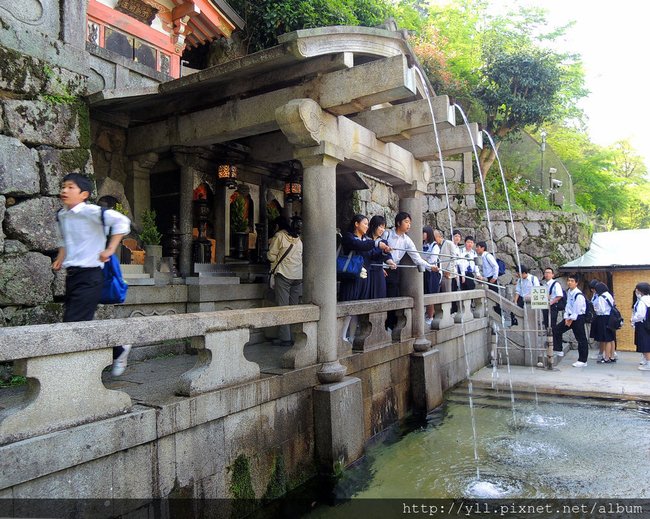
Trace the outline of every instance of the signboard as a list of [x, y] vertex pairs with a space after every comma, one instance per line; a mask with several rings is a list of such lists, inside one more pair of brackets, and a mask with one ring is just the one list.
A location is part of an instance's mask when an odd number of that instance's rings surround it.
[[548, 300], [548, 294], [546, 286], [533, 286], [531, 292], [531, 308], [536, 310], [537, 309], [549, 309]]

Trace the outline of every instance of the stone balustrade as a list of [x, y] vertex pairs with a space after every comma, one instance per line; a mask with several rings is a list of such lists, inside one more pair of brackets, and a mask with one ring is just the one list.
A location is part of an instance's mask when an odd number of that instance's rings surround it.
[[289, 307], [279, 307], [83, 322], [0, 328], [0, 361], [14, 361], [15, 374], [27, 377], [27, 393], [24, 401], [0, 411], [0, 445], [120, 414], [131, 410], [131, 399], [125, 392], [106, 389], [101, 380], [102, 370], [112, 362], [111, 348], [123, 344], [134, 344], [191, 338], [193, 347], [199, 350], [196, 366], [182, 375], [176, 393], [189, 396], [260, 378], [260, 366], [244, 358], [244, 346], [249, 340], [250, 329], [263, 328], [287, 324], [291, 325], [296, 335], [295, 345], [284, 354], [283, 367], [297, 368], [315, 364], [317, 360], [316, 325], [320, 315], [318, 307], [311, 305], [298, 305]]
[[[481, 289], [467, 291], [439, 293], [437, 294], [427, 294], [423, 297], [425, 306], [434, 305], [434, 317], [431, 325], [431, 329], [439, 330], [453, 326], [455, 324], [464, 323], [486, 316], [486, 291]], [[457, 308], [456, 312], [452, 314], [452, 307], [455, 302]]]
[[[339, 343], [338, 352], [340, 358], [350, 354], [352, 350], [363, 351], [368, 351], [383, 347], [395, 341], [402, 342], [412, 338], [412, 331], [411, 314], [413, 306], [413, 299], [409, 297], [401, 297], [397, 298], [351, 301], [337, 304], [338, 339]], [[358, 316], [358, 328], [352, 344], [342, 338], [342, 329], [348, 316]], [[389, 310], [397, 313], [397, 323], [392, 332], [386, 331], [385, 323]]]

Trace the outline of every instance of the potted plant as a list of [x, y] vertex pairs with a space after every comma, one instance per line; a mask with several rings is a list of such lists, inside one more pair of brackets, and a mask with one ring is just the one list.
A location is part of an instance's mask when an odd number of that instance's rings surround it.
[[245, 202], [243, 196], [236, 196], [230, 204], [230, 227], [235, 239], [235, 247], [236, 257], [239, 259], [245, 259], [248, 246], [248, 232], [249, 234], [248, 220], [245, 214]]
[[162, 235], [159, 231], [156, 222], [156, 212], [153, 210], [144, 210], [141, 215], [141, 230], [139, 234], [139, 238], [143, 245], [145, 251], [146, 257], [154, 260], [154, 266], [162, 257], [162, 250], [161, 241]]

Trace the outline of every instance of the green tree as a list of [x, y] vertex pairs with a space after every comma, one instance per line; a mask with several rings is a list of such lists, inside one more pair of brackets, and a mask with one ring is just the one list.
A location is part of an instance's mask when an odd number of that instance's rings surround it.
[[[426, 43], [432, 44], [440, 55], [434, 61], [430, 55], [423, 58], [430, 80], [443, 91], [452, 93], [471, 119], [482, 121], [484, 126], [494, 137], [497, 148], [502, 140], [511, 137], [526, 127], [536, 127], [570, 117], [580, 120], [581, 112], [576, 107], [576, 101], [587, 93], [584, 87], [584, 75], [578, 56], [555, 52], [548, 45], [564, 33], [567, 27], [547, 29], [544, 11], [537, 9], [521, 9], [502, 15], [491, 15], [488, 2], [481, 0], [458, 0], [432, 8], [429, 13], [429, 29], [417, 39], [416, 49], [428, 51]], [[481, 172], [486, 176], [495, 159], [495, 151], [485, 146], [479, 157]], [[446, 68], [452, 79], [447, 79], [443, 72]]]
[[286, 0], [282, 1], [270, 0], [231, 0], [230, 5], [246, 20], [246, 26], [243, 32], [243, 41], [248, 53], [277, 45], [279, 35], [301, 29], [338, 25], [365, 26], [378, 26], [396, 11], [389, 0]]

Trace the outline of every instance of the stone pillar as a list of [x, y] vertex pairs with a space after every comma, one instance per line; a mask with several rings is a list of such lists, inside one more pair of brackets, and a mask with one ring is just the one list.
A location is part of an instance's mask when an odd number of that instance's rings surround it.
[[150, 170], [158, 161], [158, 155], [155, 153], [147, 153], [138, 156], [130, 157], [130, 161], [126, 184], [126, 195], [131, 205], [132, 215], [132, 219], [135, 223], [136, 227], [141, 227], [141, 216], [143, 211], [151, 209], [150, 176]]
[[412, 352], [410, 360], [410, 368], [411, 386], [414, 408], [418, 411], [426, 414], [442, 404], [443, 398], [442, 384], [440, 370], [439, 349], [433, 349], [425, 352]]
[[318, 322], [318, 362], [323, 363], [318, 375], [322, 383], [338, 382], [344, 377], [346, 369], [338, 362], [338, 344], [336, 298], [336, 188], [336, 167], [342, 157], [340, 149], [323, 143], [320, 147], [296, 149], [295, 157], [302, 162], [303, 170], [303, 300], [307, 303], [312, 303], [320, 307], [320, 318]]
[[362, 386], [360, 378], [346, 377], [340, 382], [315, 387], [313, 395], [314, 405], [314, 426], [315, 454], [321, 471], [331, 474], [337, 463], [342, 463], [345, 467], [362, 456], [364, 445], [364, 420]]
[[62, 25], [61, 30], [61, 38], [63, 42], [74, 46], [85, 51], [86, 31], [86, 27], [87, 1], [71, 0], [61, 0], [59, 7], [60, 13], [60, 20]]
[[[400, 289], [402, 295], [412, 297], [414, 304], [412, 315], [412, 335], [414, 339], [414, 350], [420, 352], [430, 350], [431, 342], [424, 337], [424, 297], [423, 274], [416, 269], [403, 269], [400, 274]], [[396, 189], [400, 199], [399, 210], [407, 212], [413, 217], [409, 235], [413, 241], [417, 250], [422, 250], [422, 199], [425, 189], [416, 189], [423, 186], [414, 185]]]
[[194, 155], [189, 152], [175, 150], [173, 154], [174, 160], [180, 167], [180, 204], [179, 227], [181, 242], [181, 248], [179, 264], [180, 273], [182, 277], [189, 277], [192, 272], [192, 237], [193, 209], [192, 205], [193, 197]]
[[214, 216], [213, 226], [214, 228], [216, 246], [215, 259], [217, 264], [224, 264], [227, 253], [226, 248], [227, 241], [226, 236], [227, 230], [226, 226], [227, 216], [226, 212], [227, 206], [228, 191], [227, 187], [217, 181], [215, 189], [214, 204], [213, 210]]
[[318, 103], [311, 99], [296, 99], [276, 109], [276, 118], [282, 132], [294, 147], [294, 156], [303, 165], [303, 199], [302, 203], [303, 221], [303, 301], [320, 307], [320, 318], [318, 322], [318, 362], [323, 363], [318, 375], [320, 381], [325, 384], [342, 381], [346, 370], [338, 361], [338, 344], [336, 298], [336, 166], [344, 157], [344, 150], [330, 141], [338, 135], [336, 118], [323, 112]]

